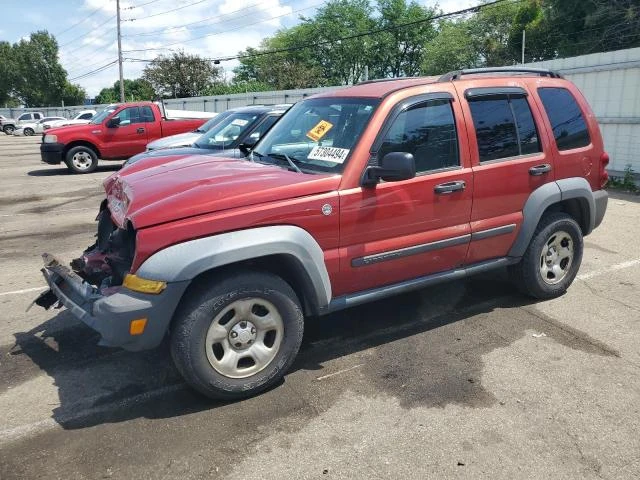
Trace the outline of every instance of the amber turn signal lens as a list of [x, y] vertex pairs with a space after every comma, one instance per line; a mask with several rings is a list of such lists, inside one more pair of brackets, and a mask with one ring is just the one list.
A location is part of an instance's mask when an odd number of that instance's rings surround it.
[[132, 274], [127, 274], [124, 279], [123, 286], [131, 290], [142, 293], [153, 294], [158, 294], [162, 292], [166, 287], [166, 282], [150, 280], [144, 279]]
[[141, 335], [144, 331], [147, 322], [147, 318], [142, 318], [140, 319], [136, 319], [131, 321], [130, 324], [130, 335], [134, 336], [137, 335]]

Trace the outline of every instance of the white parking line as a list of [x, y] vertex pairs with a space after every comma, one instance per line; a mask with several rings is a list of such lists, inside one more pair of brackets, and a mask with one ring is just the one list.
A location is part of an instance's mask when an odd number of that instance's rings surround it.
[[11, 442], [55, 428], [62, 424], [77, 421], [97, 414], [104, 413], [115, 410], [120, 410], [129, 408], [139, 403], [150, 400], [157, 397], [186, 389], [186, 384], [174, 384], [149, 391], [109, 404], [63, 415], [57, 419], [49, 418], [28, 424], [18, 426], [0, 431], [0, 446]]
[[316, 378], [316, 380], [320, 381], [331, 377], [345, 373], [358, 368], [362, 367], [364, 364], [359, 364], [349, 368], [337, 371], [337, 372], [332, 373], [322, 376]]
[[12, 295], [16, 295], [26, 293], [32, 292], [40, 290], [43, 290], [47, 287], [43, 286], [38, 286], [40, 287], [36, 287], [25, 289], [6, 292], [0, 292], [0, 296]]
[[640, 259], [637, 259], [615, 264], [609, 267], [578, 275], [575, 277], [579, 280], [584, 280], [609, 273], [619, 270], [632, 267], [640, 264]]

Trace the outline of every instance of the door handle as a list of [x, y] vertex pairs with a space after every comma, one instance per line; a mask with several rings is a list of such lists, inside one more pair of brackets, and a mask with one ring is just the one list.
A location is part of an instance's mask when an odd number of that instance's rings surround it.
[[529, 170], [529, 174], [533, 176], [540, 176], [551, 171], [551, 165], [549, 164], [540, 164], [542, 165], [537, 165], [530, 168]]
[[144, 133], [145, 131], [146, 130], [142, 127], [138, 127], [140, 128], [137, 128], [137, 133]]
[[437, 194], [449, 194], [458, 191], [464, 190], [466, 187], [465, 181], [460, 180], [458, 181], [453, 181], [439, 184], [434, 187], [434, 192]]

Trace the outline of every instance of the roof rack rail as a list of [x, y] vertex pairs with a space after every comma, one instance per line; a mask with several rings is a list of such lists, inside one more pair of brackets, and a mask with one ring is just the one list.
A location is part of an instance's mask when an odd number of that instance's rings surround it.
[[377, 83], [393, 81], [410, 80], [414, 80], [420, 78], [422, 78], [418, 76], [415, 76], [411, 77], [398, 77], [384, 78], [368, 80], [358, 82], [356, 85], [362, 85], [374, 83]]
[[447, 82], [457, 80], [464, 75], [482, 74], [489, 73], [530, 73], [553, 78], [564, 78], [559, 73], [548, 69], [543, 69], [523, 67], [490, 67], [486, 68], [482, 68], [466, 69], [449, 72], [440, 77], [439, 82]]

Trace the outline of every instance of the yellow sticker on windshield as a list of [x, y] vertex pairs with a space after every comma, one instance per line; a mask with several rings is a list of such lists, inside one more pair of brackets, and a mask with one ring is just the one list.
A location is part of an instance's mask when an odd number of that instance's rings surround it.
[[307, 132], [306, 136], [316, 142], [320, 140], [333, 126], [329, 121], [321, 120], [318, 124], [313, 127], [309, 132]]

